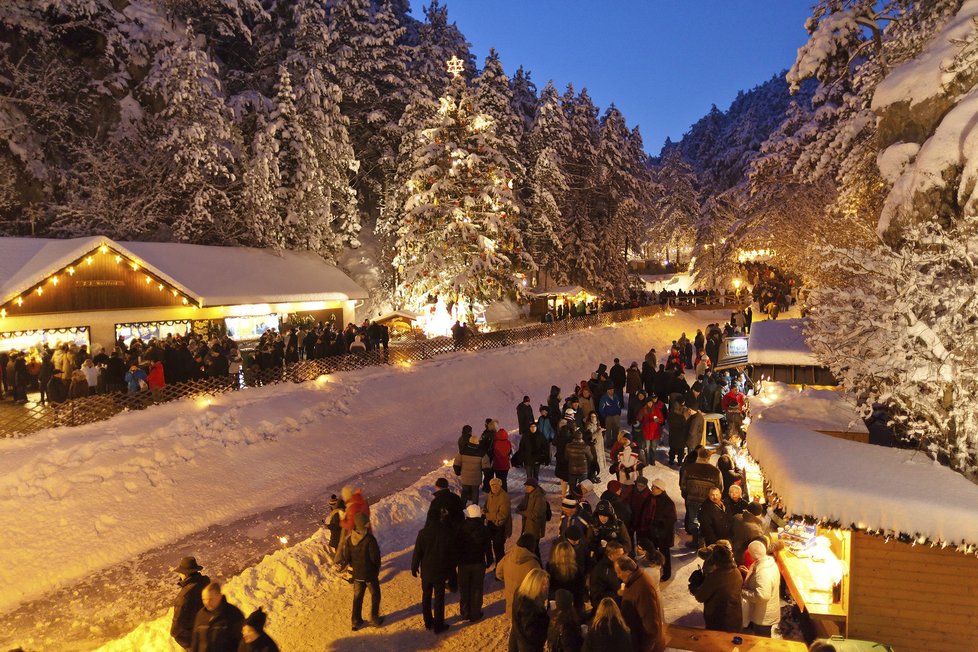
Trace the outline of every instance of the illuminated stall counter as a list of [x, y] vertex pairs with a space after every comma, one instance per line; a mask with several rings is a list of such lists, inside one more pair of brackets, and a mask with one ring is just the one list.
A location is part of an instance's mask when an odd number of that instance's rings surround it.
[[[837, 631], [850, 638], [886, 643], [903, 652], [952, 652], [975, 649], [978, 628], [978, 486], [920, 452], [870, 445], [829, 436], [796, 424], [763, 420], [750, 425], [747, 443], [751, 458], [763, 475], [767, 501], [782, 508], [794, 524], [807, 523], [808, 531], [788, 526], [778, 536], [806, 552], [779, 552], [777, 560], [793, 597], [823, 633]], [[813, 539], [832, 555], [820, 551], [821, 562], [806, 556]]]

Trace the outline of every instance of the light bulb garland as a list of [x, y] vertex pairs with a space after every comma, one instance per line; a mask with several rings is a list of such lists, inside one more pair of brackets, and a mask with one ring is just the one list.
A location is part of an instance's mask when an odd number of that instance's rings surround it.
[[[19, 308], [24, 306], [24, 297], [34, 294], [41, 298], [44, 293], [44, 285], [49, 283], [53, 287], [59, 286], [61, 280], [58, 275], [66, 275], [72, 278], [76, 273], [76, 267], [83, 263], [90, 266], [94, 263], [95, 254], [112, 255], [117, 265], [126, 264], [134, 271], [139, 271], [142, 267], [138, 261], [130, 259], [122, 253], [114, 251], [107, 244], [102, 244], [93, 252], [78, 259], [35, 286], [27, 290], [12, 300], [9, 305], [15, 305]], [[175, 298], [181, 298], [182, 304], [196, 310], [200, 307], [199, 302], [195, 301], [190, 297], [182, 294], [177, 288], [170, 286], [171, 295]], [[10, 314], [6, 308], [0, 308], [0, 319], [6, 319]], [[154, 277], [147, 273], [144, 277], [145, 283], [149, 285], [154, 282]], [[158, 288], [161, 293], [168, 285], [159, 279], [155, 279], [158, 283]]]

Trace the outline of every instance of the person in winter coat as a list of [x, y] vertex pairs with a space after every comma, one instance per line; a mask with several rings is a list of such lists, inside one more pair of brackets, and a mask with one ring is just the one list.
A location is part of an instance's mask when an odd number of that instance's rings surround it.
[[[536, 423], [530, 423], [529, 433], [521, 439], [517, 454], [524, 469], [527, 479], [538, 479], [540, 465], [549, 463], [549, 451], [550, 445]], [[541, 416], [539, 422], [545, 422], [549, 427], [549, 420]]]
[[596, 554], [610, 542], [616, 541], [622, 545], [627, 555], [632, 551], [631, 539], [625, 524], [618, 519], [610, 503], [605, 500], [600, 500], [594, 511], [594, 519], [591, 529], [591, 539], [592, 551]]
[[702, 540], [706, 545], [711, 545], [722, 539], [730, 540], [732, 536], [732, 523], [731, 516], [727, 511], [719, 488], [714, 487], [709, 490], [708, 500], [703, 503], [698, 512], [699, 528], [699, 533]]
[[615, 395], [615, 391], [614, 387], [609, 387], [605, 393], [600, 398], [598, 402], [598, 413], [602, 420], [605, 431], [605, 448], [611, 448], [612, 444], [617, 440], [620, 427], [620, 417], [622, 409]]
[[635, 652], [663, 652], [665, 648], [665, 623], [658, 591], [648, 578], [629, 557], [621, 557], [615, 563], [616, 572], [624, 587], [621, 593], [621, 612], [624, 620], [629, 629], [632, 643], [631, 649]]
[[528, 573], [532, 570], [541, 568], [539, 560], [534, 551], [538, 544], [536, 539], [531, 535], [525, 534], [520, 536], [515, 546], [497, 563], [495, 572], [496, 578], [504, 583], [504, 594], [506, 605], [506, 615], [511, 617], [515, 593]]
[[[586, 414], [584, 426], [582, 432], [585, 443], [589, 446], [593, 457], [592, 461], [589, 465], [589, 477], [594, 481], [598, 481], [605, 458], [603, 447], [603, 434], [604, 430], [601, 425], [596, 412], [591, 411]], [[598, 446], [602, 447], [599, 455], [598, 450]]]
[[551, 510], [544, 491], [536, 480], [527, 479], [524, 484], [526, 492], [524, 497], [517, 508], [517, 512], [522, 515], [522, 525], [521, 534], [531, 534], [538, 542], [545, 534], [546, 523], [551, 517]]
[[365, 591], [369, 588], [371, 596], [371, 624], [379, 628], [384, 619], [380, 616], [380, 598], [379, 573], [381, 565], [381, 555], [377, 540], [369, 530], [369, 516], [362, 512], [355, 515], [354, 528], [340, 552], [339, 571], [347, 566], [351, 566], [354, 591], [351, 622], [353, 632], [364, 626], [362, 615], [362, 608]]
[[708, 572], [702, 571], [702, 580], [694, 579], [696, 570], [690, 578], [690, 589], [696, 600], [704, 604], [704, 616], [707, 629], [731, 632], [740, 632], [742, 623], [741, 592], [744, 578], [734, 563], [731, 550], [724, 545], [712, 545], [709, 562], [713, 569]]
[[577, 555], [573, 546], [567, 540], [558, 540], [551, 550], [546, 569], [550, 577], [550, 588], [551, 598], [559, 590], [566, 590], [572, 595], [574, 608], [583, 613], [586, 577], [585, 569], [578, 564]]
[[608, 481], [606, 491], [601, 494], [600, 500], [607, 500], [611, 505], [617, 519], [624, 523], [631, 523], [631, 510], [627, 498], [626, 489], [630, 490], [630, 488], [625, 487], [617, 480]]
[[411, 571], [414, 578], [420, 575], [422, 582], [422, 612], [425, 628], [430, 629], [439, 634], [447, 630], [448, 626], [444, 621], [444, 608], [446, 584], [457, 575], [458, 555], [456, 531], [445, 514], [432, 514], [430, 511], [425, 526], [418, 533], [412, 557]]
[[159, 361], [155, 361], [150, 365], [150, 369], [146, 379], [149, 389], [156, 391], [161, 390], [165, 386], [164, 367], [163, 363]]
[[618, 558], [626, 554], [622, 542], [613, 539], [593, 549], [595, 562], [589, 573], [588, 582], [589, 599], [592, 607], [600, 602], [604, 597], [610, 597], [617, 602], [620, 583], [615, 572], [614, 563]]
[[483, 458], [487, 452], [481, 442], [481, 438], [472, 433], [467, 443], [461, 451], [455, 465], [460, 468], [459, 474], [462, 487], [460, 496], [464, 504], [470, 503], [479, 504], [479, 491], [482, 480]]
[[170, 634], [177, 644], [186, 649], [190, 648], [196, 614], [203, 608], [202, 591], [211, 582], [208, 577], [199, 572], [204, 568], [199, 565], [194, 557], [184, 557], [178, 566], [172, 570], [180, 575], [178, 583], [180, 589], [173, 605], [173, 618], [171, 623]]
[[55, 368], [52, 372], [52, 376], [47, 386], [47, 397], [49, 402], [54, 405], [61, 404], [67, 401], [69, 396], [69, 391], [68, 386], [62, 378], [62, 370]]
[[651, 539], [645, 538], [640, 538], [636, 541], [635, 548], [635, 560], [640, 570], [646, 574], [654, 587], [659, 590], [662, 580], [662, 568], [665, 560], [662, 554], [656, 549], [655, 544]]
[[732, 544], [735, 562], [739, 564], [743, 563], [744, 555], [750, 542], [764, 536], [767, 531], [764, 521], [761, 517], [763, 509], [759, 503], [751, 502], [743, 512], [734, 516], [732, 520]]
[[546, 573], [540, 569], [532, 569], [525, 577], [516, 592], [512, 612], [512, 626], [509, 641], [509, 652], [544, 652], [549, 626], [549, 617], [547, 613], [547, 603], [549, 579]]
[[669, 435], [669, 465], [673, 466], [680, 463], [683, 459], [688, 431], [688, 424], [682, 395], [677, 393], [669, 394], [669, 404], [667, 420]]
[[136, 394], [148, 388], [147, 376], [145, 372], [133, 363], [125, 376], [125, 380], [128, 393], [132, 394]]
[[460, 619], [476, 622], [482, 618], [483, 588], [486, 569], [492, 566], [493, 558], [492, 546], [489, 531], [484, 521], [481, 508], [474, 504], [466, 508], [466, 519], [458, 531], [457, 549], [459, 554], [458, 575]]
[[651, 482], [651, 491], [655, 502], [653, 510], [652, 527], [652, 539], [658, 550], [664, 557], [662, 572], [662, 581], [668, 581], [671, 576], [671, 548], [674, 544], [675, 530], [675, 525], [677, 518], [677, 512], [673, 500], [667, 495], [665, 485], [660, 479], [656, 479]]
[[582, 416], [586, 422], [588, 416], [591, 412], [595, 412], [596, 407], [592, 391], [585, 381], [578, 392], [578, 405], [577, 410]]
[[267, 619], [265, 612], [261, 608], [251, 613], [245, 620], [242, 629], [242, 640], [238, 648], [238, 652], [279, 652], [278, 646], [264, 631], [265, 624]]
[[742, 596], [747, 605], [745, 620], [749, 620], [747, 631], [755, 635], [770, 637], [772, 627], [780, 622], [780, 571], [774, 559], [768, 555], [766, 545], [760, 541], [752, 541], [747, 548], [755, 562], [749, 570], [742, 587]]
[[511, 503], [508, 494], [503, 488], [502, 481], [495, 477], [490, 483], [490, 492], [487, 497], [484, 507], [484, 513], [493, 550], [493, 556], [497, 565], [504, 556], [506, 540], [512, 535]]
[[83, 398], [89, 396], [89, 386], [86, 378], [84, 374], [81, 370], [76, 370], [72, 372], [71, 383], [69, 389], [69, 399], [74, 399]]
[[709, 499], [710, 489], [721, 489], [722, 479], [719, 470], [709, 462], [711, 454], [707, 448], [700, 448], [697, 452], [695, 462], [688, 465], [684, 472], [680, 472], [680, 487], [682, 495], [685, 500], [686, 512], [685, 530], [692, 535], [691, 545], [698, 548], [699, 528], [698, 516], [701, 506]]
[[632, 643], [629, 629], [615, 600], [610, 597], [605, 597], [597, 605], [591, 625], [585, 637], [581, 652], [594, 652], [627, 651], [632, 649]]
[[655, 465], [655, 454], [661, 435], [662, 425], [665, 421], [665, 407], [662, 402], [650, 396], [646, 401], [644, 406], [639, 411], [636, 417], [641, 425], [643, 436], [641, 443], [647, 465]]
[[[575, 607], [572, 594], [564, 589], [559, 589], [553, 592], [555, 605], [550, 617], [547, 639], [547, 652], [580, 652], [583, 642], [580, 622], [578, 616], [580, 610]], [[553, 583], [553, 579], [551, 575], [551, 588]]]
[[731, 519], [742, 512], [746, 511], [749, 503], [744, 499], [742, 488], [738, 485], [732, 485], [727, 488], [727, 494], [723, 500], [727, 512]]
[[641, 472], [642, 466], [640, 457], [633, 447], [630, 440], [626, 438], [622, 444], [621, 449], [612, 455], [614, 462], [612, 471], [616, 472], [618, 481], [625, 486], [632, 486]]
[[558, 423], [558, 431], [553, 441], [554, 449], [554, 460], [555, 464], [554, 475], [561, 480], [561, 496], [566, 494], [568, 476], [567, 461], [565, 454], [567, 445], [571, 440], [572, 435], [567, 419], [561, 418]]
[[549, 406], [542, 404], [539, 408], [540, 415], [537, 422], [537, 429], [543, 436], [547, 445], [544, 465], [550, 466], [550, 456], [549, 445], [554, 440], [556, 433], [556, 422], [550, 418], [551, 412]]
[[355, 527], [355, 520], [357, 515], [363, 513], [369, 518], [370, 512], [365, 498], [364, 498], [360, 489], [355, 490], [350, 486], [344, 486], [341, 491], [341, 497], [345, 506], [345, 510], [340, 522], [341, 530], [340, 540], [337, 549], [337, 554], [334, 558], [335, 563], [339, 563], [340, 559], [340, 554], [347, 538], [349, 538]]
[[202, 590], [202, 606], [195, 618], [190, 648], [191, 652], [236, 652], [242, 639], [242, 630], [244, 622], [244, 615], [238, 608], [228, 603], [222, 592], [220, 583], [212, 582]]
[[643, 389], [642, 375], [637, 362], [632, 362], [628, 369], [626, 371], [625, 386], [625, 390], [628, 395], [630, 403], [637, 392]]
[[627, 423], [634, 424], [638, 419], [638, 415], [640, 411], [645, 405], [648, 399], [648, 396], [643, 389], [639, 389], [637, 393], [629, 395], [629, 399], [627, 409]]
[[614, 392], [615, 397], [618, 401], [620, 407], [624, 407], [624, 389], [627, 383], [627, 374], [625, 369], [620, 363], [619, 359], [615, 357], [614, 363], [609, 372], [609, 379]]
[[82, 362], [81, 370], [84, 375], [89, 387], [89, 395], [95, 395], [97, 392], [99, 377], [99, 370], [95, 365], [91, 358], [88, 358]]
[[524, 396], [522, 401], [518, 404], [516, 409], [518, 421], [519, 431], [521, 437], [525, 437], [528, 433], [530, 424], [535, 422], [532, 405], [529, 396]]
[[[554, 434], [556, 434], [558, 421], [562, 413], [560, 409], [561, 403], [560, 388], [554, 384], [551, 388], [547, 403], [548, 411], [548, 416], [552, 425]], [[552, 441], [552, 437], [548, 440]]]
[[428, 511], [428, 518], [431, 518], [433, 513], [440, 520], [443, 514], [447, 521], [454, 527], [461, 525], [464, 519], [464, 506], [460, 497], [449, 488], [449, 481], [445, 478], [438, 478], [435, 483], [436, 490], [433, 494], [433, 498]]
[[704, 435], [705, 431], [705, 419], [704, 415], [701, 411], [691, 408], [688, 404], [684, 407], [687, 421], [686, 426], [686, 449], [693, 450], [697, 446], [705, 443]]
[[589, 474], [589, 469], [593, 460], [593, 455], [591, 450], [583, 440], [582, 433], [574, 429], [571, 440], [565, 447], [564, 453], [567, 470], [567, 482], [570, 487], [576, 487], [579, 483], [587, 478]]
[[636, 480], [631, 491], [628, 496], [628, 501], [631, 513], [631, 518], [628, 524], [628, 528], [633, 542], [641, 537], [653, 537], [652, 525], [655, 503], [649, 487], [649, 480], [643, 476], [639, 476]]

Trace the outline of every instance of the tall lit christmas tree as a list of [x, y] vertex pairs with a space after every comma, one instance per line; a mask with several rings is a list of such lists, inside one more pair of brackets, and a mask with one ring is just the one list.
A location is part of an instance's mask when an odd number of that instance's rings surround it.
[[437, 112], [422, 125], [407, 182], [407, 197], [401, 209], [393, 262], [399, 277], [398, 295], [404, 305], [419, 312], [436, 301], [447, 307], [452, 318], [469, 318], [481, 308], [511, 292], [519, 294], [523, 288], [517, 272], [533, 268], [533, 262], [519, 247], [520, 240], [516, 225], [517, 209], [512, 191], [513, 177], [510, 162], [501, 154], [495, 126], [491, 118], [480, 111], [462, 76], [462, 62], [453, 56], [447, 66], [453, 76]]

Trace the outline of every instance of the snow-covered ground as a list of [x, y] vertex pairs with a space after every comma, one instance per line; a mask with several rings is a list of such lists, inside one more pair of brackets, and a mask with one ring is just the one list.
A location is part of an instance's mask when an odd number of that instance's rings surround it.
[[[462, 423], [478, 425], [487, 415], [509, 422], [523, 393], [542, 403], [552, 383], [570, 389], [600, 362], [639, 360], [652, 345], [662, 352], [671, 340], [725, 314], [694, 311], [556, 337], [505, 349], [459, 354], [408, 367], [370, 369], [342, 374], [311, 383], [243, 391], [204, 403], [186, 402], [161, 406], [84, 427], [43, 432], [29, 438], [0, 441], [0, 516], [5, 524], [0, 539], [4, 562], [0, 568], [0, 608], [6, 610], [62, 587], [69, 587], [93, 573], [213, 527], [334, 492], [346, 479], [426, 453], [451, 451]], [[365, 633], [344, 641], [350, 587], [335, 583], [310, 551], [318, 545], [314, 538], [277, 553], [283, 564], [268, 576], [260, 565], [247, 570], [231, 585], [245, 608], [264, 602], [273, 606], [273, 633], [309, 636], [289, 642], [286, 649], [322, 649], [323, 641], [332, 641], [335, 649], [356, 649]], [[404, 603], [377, 636], [394, 636], [403, 618], [416, 613], [417, 589], [403, 574], [404, 554], [396, 553], [413, 542], [418, 512], [399, 503], [414, 494], [410, 490], [392, 498], [390, 531], [383, 541], [392, 570], [385, 578], [385, 612], [392, 613], [400, 581], [405, 582]], [[99, 596], [81, 595], [91, 614], [74, 604], [78, 628], [91, 627], [91, 643], [136, 622], [92, 624], [98, 620]], [[32, 632], [4, 630], [3, 643], [34, 649], [58, 649], [59, 638], [47, 638], [44, 619], [39, 617]], [[195, 551], [174, 547], [173, 560]], [[323, 609], [340, 618], [323, 618], [313, 610]], [[415, 488], [419, 505], [425, 491]]]

